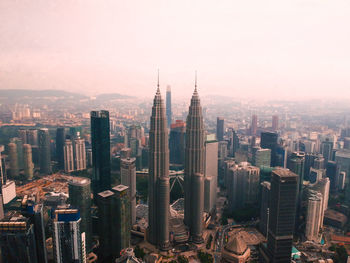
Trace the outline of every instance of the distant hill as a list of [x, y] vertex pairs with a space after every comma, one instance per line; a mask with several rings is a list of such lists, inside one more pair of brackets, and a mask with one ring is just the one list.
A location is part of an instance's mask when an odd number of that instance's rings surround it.
[[96, 99], [101, 100], [107, 100], [124, 99], [128, 99], [135, 98], [134, 96], [130, 96], [117, 93], [104, 93], [106, 94], [101, 94], [96, 96]]
[[11, 99], [28, 98], [32, 98], [53, 97], [62, 97], [66, 98], [83, 99], [87, 98], [89, 97], [76, 93], [74, 93], [61, 90], [38, 90], [18, 89], [0, 89], [0, 97], [5, 98]]

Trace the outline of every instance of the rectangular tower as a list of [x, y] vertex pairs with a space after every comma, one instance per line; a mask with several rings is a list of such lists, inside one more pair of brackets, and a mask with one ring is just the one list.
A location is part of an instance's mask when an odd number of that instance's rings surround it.
[[222, 117], [217, 117], [217, 130], [216, 128], [217, 135], [217, 139], [218, 141], [222, 141], [224, 136], [224, 118]]
[[110, 161], [110, 134], [109, 111], [91, 111], [91, 138], [92, 148], [93, 170], [92, 184], [94, 196], [97, 196], [97, 193], [111, 188]]
[[294, 173], [287, 169], [278, 168], [272, 171], [271, 182], [271, 202], [268, 231], [267, 250], [268, 257], [271, 263], [285, 263], [291, 261], [291, 256], [296, 209], [296, 199], [298, 176]]

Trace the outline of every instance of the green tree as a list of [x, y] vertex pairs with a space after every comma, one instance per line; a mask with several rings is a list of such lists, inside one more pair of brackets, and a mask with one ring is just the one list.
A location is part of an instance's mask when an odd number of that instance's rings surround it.
[[188, 258], [182, 255], [180, 255], [180, 257], [179, 255], [177, 259], [178, 263], [188, 263], [189, 262]]

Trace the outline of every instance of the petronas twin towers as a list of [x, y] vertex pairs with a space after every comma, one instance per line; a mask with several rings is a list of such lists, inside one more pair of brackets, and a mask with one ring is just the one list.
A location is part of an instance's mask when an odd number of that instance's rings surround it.
[[[169, 215], [170, 195], [169, 172], [169, 160], [168, 137], [167, 122], [164, 102], [160, 93], [158, 79], [157, 91], [154, 100], [150, 122], [149, 145], [149, 224], [147, 236], [149, 242], [157, 246], [162, 250], [166, 250], [170, 248], [169, 233]], [[190, 237], [190, 241], [197, 243], [203, 242], [202, 234], [203, 230], [204, 189], [204, 167], [205, 167], [204, 129], [202, 111], [196, 85], [192, 98], [187, 119], [185, 157], [185, 217], [184, 222], [189, 229]]]

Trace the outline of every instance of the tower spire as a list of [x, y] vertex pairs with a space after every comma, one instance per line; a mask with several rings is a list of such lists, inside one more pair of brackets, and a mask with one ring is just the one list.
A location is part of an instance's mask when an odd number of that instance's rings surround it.
[[160, 93], [159, 84], [159, 70], [158, 68], [157, 82], [157, 93]]
[[197, 93], [197, 71], [195, 71], [195, 88], [194, 92]]

